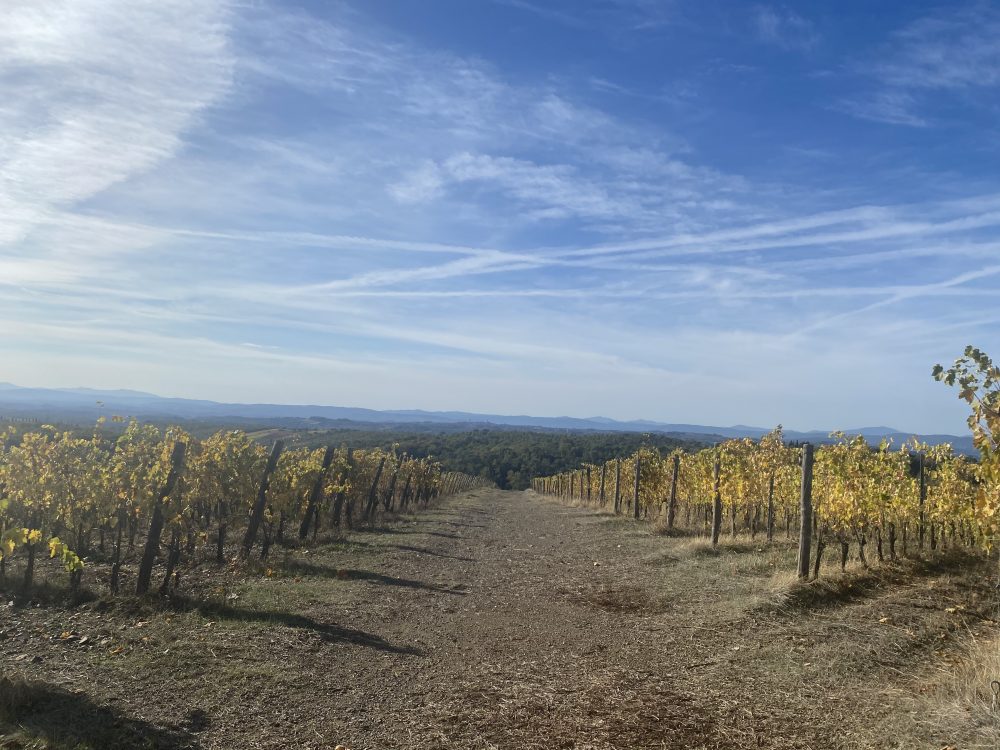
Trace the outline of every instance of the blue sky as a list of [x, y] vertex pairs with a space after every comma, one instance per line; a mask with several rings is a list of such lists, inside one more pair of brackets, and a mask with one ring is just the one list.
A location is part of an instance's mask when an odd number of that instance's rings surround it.
[[964, 410], [928, 373], [972, 343], [1000, 355], [1000, 4], [823, 2], [786, 4], [628, 0], [372, 0], [349, 2], [182, 0], [14, 0], [0, 10], [0, 380], [26, 385], [120, 387], [211, 399], [588, 416], [829, 429], [886, 424], [913, 431], [963, 431]]

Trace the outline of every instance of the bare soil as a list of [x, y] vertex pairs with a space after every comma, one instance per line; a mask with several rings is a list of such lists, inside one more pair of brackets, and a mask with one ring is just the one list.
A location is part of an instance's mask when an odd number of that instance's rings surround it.
[[935, 713], [924, 694], [951, 660], [960, 659], [966, 638], [996, 633], [997, 598], [992, 571], [974, 558], [887, 566], [879, 572], [855, 571], [809, 587], [791, 582], [792, 544], [736, 540], [713, 552], [696, 539], [656, 536], [650, 525], [613, 517], [595, 508], [569, 508], [531, 494], [482, 489], [372, 531], [356, 531], [318, 548], [281, 550], [259, 573], [207, 564], [184, 574], [180, 594], [168, 599], [94, 599], [69, 608], [56, 595], [8, 596], [0, 610], [0, 748], [352, 748], [425, 748], [621, 750], [643, 748], [997, 748], [1000, 728], [983, 684], [983, 706]]

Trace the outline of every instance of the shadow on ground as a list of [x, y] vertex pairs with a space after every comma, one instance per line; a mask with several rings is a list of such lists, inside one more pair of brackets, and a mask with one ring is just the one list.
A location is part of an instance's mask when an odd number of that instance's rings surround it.
[[[965, 584], [971, 588], [980, 588], [983, 596], [988, 598], [990, 591], [988, 583], [991, 565], [987, 560], [957, 548], [930, 559], [905, 558], [878, 564], [868, 568], [844, 573], [835, 572], [809, 581], [796, 583], [781, 601], [768, 607], [776, 610], [820, 609], [844, 605], [879, 596], [887, 590], [897, 589], [916, 580], [934, 578], [949, 574], [976, 584]], [[970, 608], [965, 614], [976, 614]]]
[[[396, 577], [365, 570], [341, 568], [299, 561], [289, 561], [284, 567], [285, 571], [294, 575], [327, 577], [343, 580], [363, 580], [383, 585], [400, 587], [456, 595], [464, 595], [464, 592], [439, 585], [416, 580]], [[409, 547], [402, 545], [387, 545], [395, 548], [408, 549], [434, 554], [432, 551]], [[452, 557], [447, 555], [441, 555], [447, 557]]]
[[114, 708], [96, 704], [88, 696], [42, 682], [0, 677], [0, 748], [52, 747], [79, 750], [105, 750], [113, 748], [127, 748], [139, 750], [194, 750], [200, 746], [193, 734], [208, 727], [211, 722], [203, 712], [193, 711], [184, 727], [162, 727], [126, 716]]
[[411, 545], [395, 544], [385, 545], [395, 549], [423, 554], [466, 562], [476, 562], [475, 558], [448, 554], [425, 548]]
[[348, 643], [384, 652], [411, 655], [423, 655], [421, 651], [413, 647], [396, 645], [377, 635], [360, 630], [331, 623], [320, 622], [308, 616], [286, 612], [256, 610], [236, 607], [219, 602], [198, 600], [182, 595], [174, 595], [169, 601], [173, 608], [180, 611], [195, 611], [205, 617], [231, 621], [281, 625], [286, 627], [306, 630], [316, 633], [323, 641], [333, 643]]

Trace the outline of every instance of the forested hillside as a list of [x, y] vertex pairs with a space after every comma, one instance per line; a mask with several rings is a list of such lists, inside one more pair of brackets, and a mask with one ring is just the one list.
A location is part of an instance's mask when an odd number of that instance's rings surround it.
[[616, 456], [629, 454], [644, 446], [664, 453], [679, 447], [695, 448], [701, 444], [655, 434], [623, 433], [597, 433], [489, 430], [485, 429], [446, 434], [387, 433], [382, 431], [336, 430], [309, 434], [304, 439], [309, 446], [347, 443], [356, 448], [388, 448], [397, 443], [399, 450], [417, 458], [432, 456], [441, 462], [445, 471], [460, 471], [492, 480], [502, 489], [527, 489], [532, 477], [545, 476], [575, 468], [582, 463], [602, 463]]

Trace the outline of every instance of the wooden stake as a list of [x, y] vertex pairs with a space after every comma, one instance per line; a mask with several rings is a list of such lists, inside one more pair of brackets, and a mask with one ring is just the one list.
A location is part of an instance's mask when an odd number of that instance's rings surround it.
[[621, 505], [621, 458], [616, 459], [616, 474], [615, 485], [614, 508], [614, 512], [616, 515], [620, 513]]
[[918, 546], [922, 551], [924, 547], [925, 529], [925, 507], [927, 496], [927, 491], [925, 467], [925, 456], [922, 451], [919, 455], [919, 509], [918, 532]]
[[633, 492], [634, 517], [637, 521], [640, 517], [640, 474], [641, 460], [640, 453], [637, 451], [635, 459], [634, 494]]
[[800, 533], [798, 559], [798, 577], [803, 580], [807, 580], [810, 572], [810, 553], [812, 529], [812, 494], [813, 464], [814, 458], [812, 444], [808, 443], [803, 445], [800, 509]]
[[328, 446], [324, 455], [321, 471], [317, 477], [308, 499], [306, 509], [300, 525], [299, 534], [299, 539], [304, 540], [308, 534], [309, 528], [313, 520], [318, 502], [323, 490], [327, 474], [334, 458], [335, 450], [332, 446]]
[[253, 507], [241, 550], [240, 557], [244, 560], [248, 559], [256, 537], [265, 510], [270, 477], [276, 467], [284, 446], [283, 440], [276, 440], [273, 445], [258, 490], [257, 498]]
[[772, 472], [769, 479], [767, 510], [767, 540], [770, 544], [773, 540], [775, 518], [774, 497], [775, 474]]
[[723, 511], [720, 487], [721, 461], [717, 457], [714, 466], [713, 512], [712, 517], [712, 528], [711, 541], [713, 548], [718, 546], [721, 529]]
[[676, 511], [677, 490], [680, 462], [680, 456], [675, 454], [673, 460], [673, 469], [670, 488], [670, 492], [668, 505], [667, 528], [669, 530], [673, 529]]
[[186, 443], [179, 441], [174, 444], [171, 459], [170, 468], [164, 485], [158, 493], [154, 503], [146, 543], [138, 572], [136, 594], [141, 595], [148, 591], [151, 580], [152, 570], [159, 547], [164, 523], [164, 519], [162, 506], [164, 502], [174, 490], [180, 475], [186, 450]]

